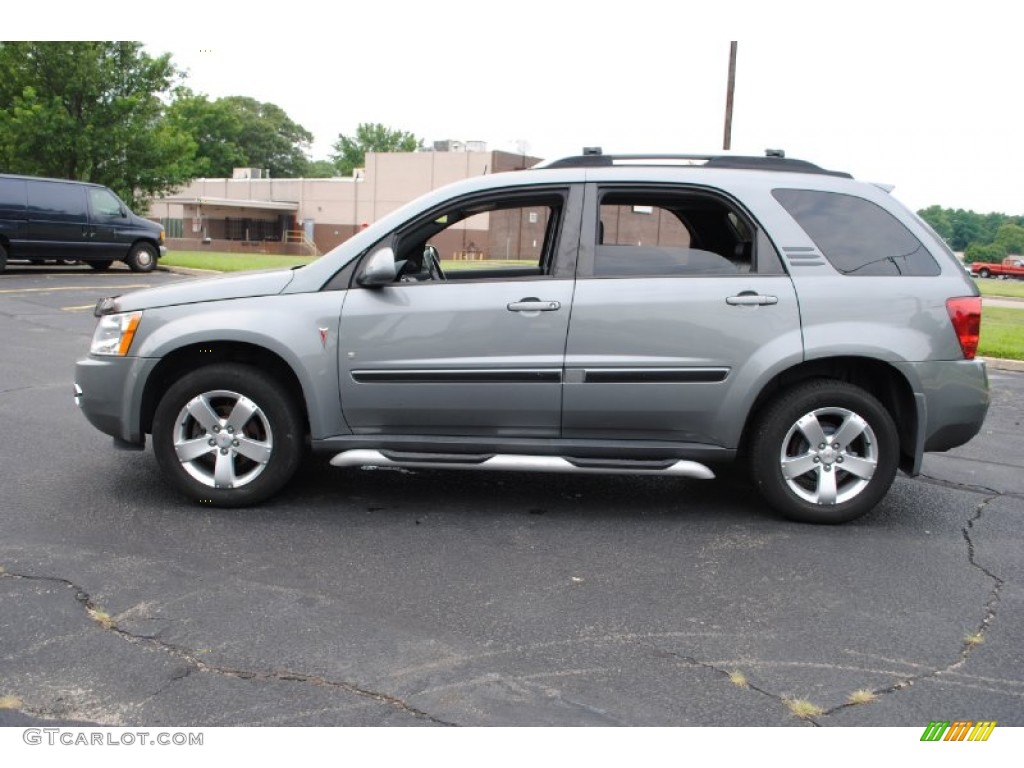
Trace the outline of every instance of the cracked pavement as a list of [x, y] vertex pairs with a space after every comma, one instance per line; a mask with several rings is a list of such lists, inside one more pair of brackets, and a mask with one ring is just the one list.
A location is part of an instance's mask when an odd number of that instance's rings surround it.
[[[1024, 442], [1020, 429], [1024, 374], [992, 372], [993, 406], [981, 436], [950, 454], [928, 456], [920, 478], [901, 477], [874, 514], [841, 528], [796, 525], [774, 518], [746, 486], [730, 477], [704, 483], [680, 479], [339, 470], [314, 459], [282, 497], [251, 511], [192, 507], [161, 482], [151, 453], [120, 453], [77, 413], [71, 399], [72, 363], [84, 352], [94, 322], [85, 307], [119, 280], [137, 282], [140, 276], [11, 269], [0, 297], [0, 410], [4, 475], [0, 518], [0, 725], [76, 723], [134, 726], [270, 725], [445, 726], [504, 725], [893, 725], [922, 726], [935, 719], [987, 719], [1024, 726], [1024, 557]], [[790, 710], [800, 700], [815, 707], [802, 719]], [[854, 690], [873, 693], [869, 703], [848, 703]], [[181, 278], [157, 274], [144, 278], [153, 284]], [[11, 290], [60, 286], [60, 292]]]

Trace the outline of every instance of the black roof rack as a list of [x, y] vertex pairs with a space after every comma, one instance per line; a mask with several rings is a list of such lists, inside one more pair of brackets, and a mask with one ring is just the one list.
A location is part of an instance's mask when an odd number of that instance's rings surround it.
[[587, 147], [583, 155], [567, 157], [547, 162], [535, 167], [547, 169], [628, 166], [672, 166], [775, 171], [827, 175], [848, 178], [853, 178], [849, 173], [828, 170], [809, 162], [785, 157], [781, 150], [769, 150], [767, 156], [664, 154], [640, 154], [606, 155]]

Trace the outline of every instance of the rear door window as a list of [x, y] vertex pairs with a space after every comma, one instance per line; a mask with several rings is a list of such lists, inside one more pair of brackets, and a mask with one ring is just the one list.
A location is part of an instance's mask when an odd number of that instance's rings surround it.
[[597, 278], [656, 277], [740, 276], [752, 273], [767, 274], [783, 274], [776, 255], [773, 259], [770, 246], [760, 247], [756, 227], [725, 200], [704, 191], [657, 188], [600, 188], [598, 192], [597, 218], [592, 262], [584, 265], [581, 274]]

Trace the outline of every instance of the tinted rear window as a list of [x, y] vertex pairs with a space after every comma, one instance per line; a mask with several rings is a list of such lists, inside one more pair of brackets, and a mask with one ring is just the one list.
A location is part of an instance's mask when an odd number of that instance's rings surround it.
[[25, 181], [20, 179], [10, 179], [0, 178], [0, 208], [8, 210], [17, 210], [24, 209], [26, 201], [25, 185]]
[[804, 230], [834, 267], [843, 274], [857, 276], [901, 275], [908, 276], [931, 276], [940, 274], [940, 268], [923, 244], [894, 216], [874, 203], [859, 197], [822, 191], [779, 188], [772, 194]]
[[28, 182], [28, 200], [29, 208], [39, 213], [59, 219], [65, 217], [73, 219], [84, 218], [86, 213], [85, 190], [82, 186], [74, 184], [66, 184], [51, 182]]

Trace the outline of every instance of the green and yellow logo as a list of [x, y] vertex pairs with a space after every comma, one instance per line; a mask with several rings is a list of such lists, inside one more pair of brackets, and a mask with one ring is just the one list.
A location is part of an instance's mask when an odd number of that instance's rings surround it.
[[997, 721], [980, 721], [976, 723], [972, 721], [931, 721], [921, 737], [920, 741], [987, 741], [997, 724]]

